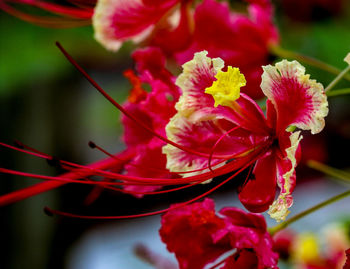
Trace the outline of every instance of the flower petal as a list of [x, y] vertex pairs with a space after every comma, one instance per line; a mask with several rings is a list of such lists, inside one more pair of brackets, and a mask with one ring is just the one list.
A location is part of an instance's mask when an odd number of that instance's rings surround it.
[[284, 60], [273, 66], [269, 65], [263, 67], [264, 71], [262, 78], [261, 88], [266, 96], [274, 104], [277, 114], [277, 132], [283, 132], [288, 126], [293, 125], [304, 130], [311, 130], [312, 134], [320, 132], [325, 125], [324, 118], [328, 113], [328, 102], [322, 84], [318, 83], [314, 80], [310, 79], [309, 75], [305, 75], [305, 68], [295, 60], [291, 62]]
[[265, 156], [259, 159], [256, 163], [253, 173], [255, 176], [255, 178], [249, 180], [239, 193], [239, 198], [242, 203], [249, 211], [254, 212], [262, 212], [266, 211], [273, 202], [275, 197], [276, 187], [276, 161], [275, 156], [272, 151], [268, 151]]
[[300, 135], [300, 131], [289, 134], [289, 140], [288, 147], [282, 148], [286, 156], [282, 159], [277, 159], [277, 183], [281, 191], [277, 199], [273, 203], [270, 207], [268, 212], [270, 216], [278, 221], [285, 220], [286, 216], [290, 213], [288, 209], [293, 205], [293, 199], [291, 195], [296, 183], [295, 170], [296, 165], [297, 167], [297, 160], [296, 156], [299, 145], [299, 143], [302, 138]]
[[193, 59], [187, 62], [183, 66], [183, 70], [182, 74], [178, 77], [176, 81], [176, 85], [180, 87], [182, 91], [182, 95], [176, 105], [176, 108], [182, 115], [187, 116], [203, 107], [214, 107], [214, 101], [211, 95], [205, 94], [204, 92], [206, 88], [210, 87], [215, 79], [215, 75], [223, 68], [224, 62], [220, 58], [216, 58], [212, 59], [206, 56], [208, 53], [206, 50], [201, 52], [195, 53]]
[[[139, 145], [136, 155], [124, 168], [127, 175], [131, 176], [135, 176], [149, 178], [170, 178], [171, 176], [170, 172], [166, 168], [166, 156], [161, 152], [162, 150], [163, 142], [159, 140], [158, 144], [153, 143], [153, 145]], [[155, 186], [131, 185], [127, 185], [123, 187], [125, 190], [135, 192], [149, 192], [157, 190], [161, 188], [161, 186]], [[137, 194], [137, 193], [133, 195], [139, 198], [145, 196], [142, 194]], [[157, 160], [156, 162], [153, 160]]]
[[215, 234], [217, 233], [225, 227], [225, 222], [215, 214], [215, 203], [210, 199], [206, 199], [202, 202], [192, 204], [171, 210], [162, 216], [162, 226], [159, 232], [161, 237], [162, 241], [166, 243], [167, 248], [170, 252], [174, 252], [179, 263], [180, 268], [185, 269], [195, 269], [204, 268], [206, 264], [214, 261], [224, 253], [232, 248], [231, 247], [228, 240], [222, 240], [214, 241]]
[[95, 38], [105, 47], [110, 50], [117, 51], [123, 42], [130, 39], [136, 41], [140, 41], [146, 37], [153, 30], [154, 26], [173, 6], [179, 2], [178, 0], [168, 0], [164, 1], [160, 4], [147, 2], [140, 0], [99, 0], [95, 8], [93, 18], [93, 23], [95, 34]]

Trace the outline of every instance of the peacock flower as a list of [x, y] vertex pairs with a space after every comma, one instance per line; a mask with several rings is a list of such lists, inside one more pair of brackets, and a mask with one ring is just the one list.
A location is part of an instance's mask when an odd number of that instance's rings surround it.
[[[322, 85], [311, 79], [305, 73], [305, 68], [295, 61], [289, 62], [284, 60], [273, 66], [264, 66], [261, 85], [262, 92], [267, 96], [266, 107], [266, 117], [258, 105], [244, 93], [240, 93], [240, 87], [244, 86], [246, 82], [242, 74], [235, 68], [228, 67], [227, 71], [223, 71], [224, 63], [220, 58], [209, 59], [206, 50], [195, 54], [193, 59], [183, 65], [183, 73], [178, 77], [176, 84], [182, 89], [182, 94], [176, 106], [177, 112], [167, 125], [166, 130], [167, 137], [178, 144], [194, 149], [203, 155], [192, 154], [170, 144], [163, 147], [163, 151], [167, 156], [167, 168], [171, 171], [196, 171], [188, 174], [183, 174], [183, 177], [225, 169], [230, 172], [229, 168], [236, 169], [249, 166], [248, 163], [255, 163], [251, 179], [239, 190], [239, 199], [247, 209], [253, 212], [261, 212], [268, 210], [271, 217], [279, 221], [285, 219], [293, 202], [292, 193], [296, 183], [295, 172], [300, 153], [299, 143], [302, 138], [300, 130], [310, 130], [314, 134], [320, 132], [324, 126], [324, 118], [328, 112], [328, 105], [326, 96]], [[280, 194], [275, 201], [276, 186], [280, 187]], [[292, 132], [296, 128], [301, 129]]]
[[266, 228], [266, 223], [263, 217], [259, 214], [247, 213], [240, 209], [231, 207], [224, 208], [219, 211], [219, 215], [216, 214], [214, 201], [208, 198], [203, 201], [178, 208], [171, 207], [169, 212], [162, 216], [161, 227], [159, 232], [162, 239], [169, 251], [174, 253], [178, 261], [180, 269], [195, 269], [208, 268], [220, 264], [220, 268], [256, 268], [260, 269], [267, 268], [277, 268], [278, 254], [272, 250], [273, 244], [272, 239]]

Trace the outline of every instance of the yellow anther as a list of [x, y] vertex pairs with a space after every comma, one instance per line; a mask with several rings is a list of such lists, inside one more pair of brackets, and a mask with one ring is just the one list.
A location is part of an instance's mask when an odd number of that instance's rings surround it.
[[212, 86], [205, 89], [205, 93], [210, 94], [213, 96], [215, 102], [214, 105], [216, 108], [218, 105], [227, 106], [231, 106], [232, 102], [239, 98], [240, 94], [240, 88], [246, 85], [246, 81], [244, 75], [240, 73], [239, 69], [229, 66], [226, 72], [219, 71], [215, 77], [217, 80], [213, 82]]

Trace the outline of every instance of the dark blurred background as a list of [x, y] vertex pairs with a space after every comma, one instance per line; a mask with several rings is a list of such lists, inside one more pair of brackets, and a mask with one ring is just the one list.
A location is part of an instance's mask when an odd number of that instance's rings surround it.
[[[72, 67], [55, 46], [55, 41], [59, 41], [96, 80], [119, 102], [125, 100], [130, 84], [121, 74], [124, 70], [133, 66], [130, 55], [134, 47], [128, 43], [117, 53], [108, 52], [93, 40], [93, 33], [90, 26], [71, 29], [48, 29], [32, 25], [0, 12], [0, 30], [1, 34], [0, 53], [0, 141], [11, 144], [17, 139], [34, 148], [59, 158], [83, 164], [95, 161], [106, 156], [88, 147], [88, 142], [92, 140], [111, 152], [118, 152], [124, 147], [120, 137], [122, 128], [119, 122], [119, 112], [94, 90], [76, 70]], [[88, 221], [46, 216], [42, 208], [49, 206], [56, 209], [90, 215], [117, 215], [137, 213], [154, 210], [199, 194], [213, 186], [201, 186], [175, 194], [150, 197], [141, 200], [128, 196], [105, 191], [93, 204], [86, 206], [84, 202], [92, 187], [71, 184], [0, 209], [0, 240], [2, 247], [0, 258], [0, 268], [18, 269], [23, 268], [68, 268], [70, 251], [84, 233], [90, 229], [98, 229], [112, 222], [96, 221]], [[350, 1], [318, 0], [286, 0], [276, 2], [276, 22], [280, 30], [282, 47], [314, 57], [342, 69], [347, 65], [342, 60], [350, 50]], [[349, 168], [350, 108], [350, 96], [330, 98], [330, 113], [326, 120], [326, 128], [320, 135], [305, 138], [304, 158], [316, 158], [338, 168], [344, 169]], [[59, 168], [49, 166], [46, 161], [17, 152], [0, 148], [1, 167], [22, 171], [34, 172], [39, 174], [56, 175], [60, 172]], [[0, 195], [39, 182], [32, 179], [0, 174]], [[326, 85], [333, 79], [333, 75], [305, 64], [308, 73], [320, 82]], [[301, 165], [298, 172], [299, 177], [302, 181], [319, 176]], [[221, 190], [222, 194], [232, 193], [239, 183], [238, 179]], [[350, 81], [343, 81], [335, 88], [345, 88], [350, 86]], [[112, 224], [125, 226], [127, 222], [121, 221]]]

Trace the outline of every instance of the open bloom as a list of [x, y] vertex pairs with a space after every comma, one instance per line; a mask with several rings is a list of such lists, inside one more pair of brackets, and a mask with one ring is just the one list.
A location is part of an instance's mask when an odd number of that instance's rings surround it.
[[259, 269], [266, 268], [277, 268], [278, 254], [272, 251], [273, 242], [266, 228], [266, 223], [263, 217], [259, 214], [247, 213], [240, 209], [231, 207], [223, 208], [216, 216], [214, 202], [210, 199], [205, 199], [204, 201], [177, 208], [175, 204], [166, 214], [162, 215], [160, 234], [162, 239], [166, 244], [169, 251], [174, 252], [179, 263], [180, 269], [204, 269], [206, 265], [219, 263], [218, 259], [223, 255], [228, 254], [221, 262], [221, 268], [255, 268]]
[[[207, 52], [195, 53], [194, 59], [183, 65], [184, 71], [178, 78], [176, 83], [182, 89], [182, 94], [176, 106], [177, 113], [170, 121], [166, 129], [168, 138], [177, 143], [196, 150], [208, 155], [201, 156], [183, 151], [172, 145], [168, 145], [163, 148], [163, 152], [167, 154], [167, 166], [170, 171], [197, 171], [183, 176], [205, 173], [214, 167], [219, 170], [226, 166], [237, 164], [236, 169], [250, 161], [254, 161], [253, 177], [242, 187], [239, 193], [239, 197], [244, 206], [252, 212], [262, 212], [268, 209], [271, 216], [277, 220], [284, 220], [293, 201], [292, 194], [295, 184], [295, 168], [297, 164], [299, 152], [300, 131], [292, 132], [295, 127], [305, 130], [310, 130], [314, 134], [320, 132], [324, 126], [324, 118], [328, 112], [328, 105], [326, 96], [322, 85], [311, 79], [305, 73], [305, 68], [295, 61], [291, 62], [284, 60], [273, 66], [265, 66], [262, 78], [261, 88], [268, 99], [266, 103], [267, 110], [265, 116], [260, 108], [253, 100], [243, 93], [239, 94], [240, 87], [245, 85], [245, 79], [238, 69], [229, 67], [226, 72], [221, 71], [225, 63], [219, 58], [212, 59], [206, 56]], [[277, 184], [280, 189], [279, 197], [274, 201]], [[224, 165], [229, 158], [229, 163]]]

